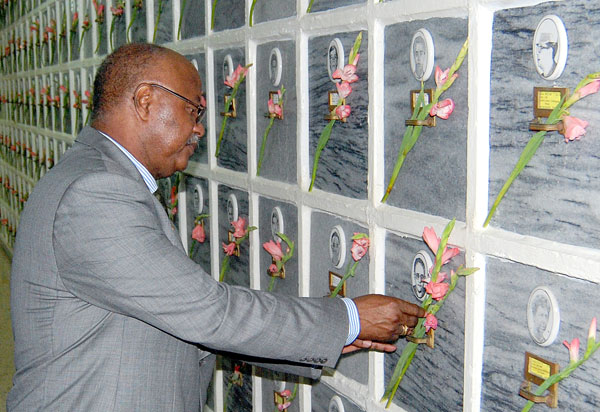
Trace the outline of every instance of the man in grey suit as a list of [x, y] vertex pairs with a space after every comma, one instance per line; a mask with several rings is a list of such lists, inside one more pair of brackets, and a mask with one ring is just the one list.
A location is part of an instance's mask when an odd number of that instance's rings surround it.
[[283, 296], [217, 283], [187, 256], [163, 208], [152, 194], [156, 187], [156, 180], [184, 169], [204, 130], [199, 120], [203, 111], [201, 81], [193, 65], [176, 52], [155, 45], [135, 44], [121, 47], [101, 64], [95, 79], [92, 127], [85, 128], [57, 165], [38, 182], [22, 213], [12, 265], [11, 294], [16, 372], [7, 403], [7, 411], [161, 411], [198, 411], [203, 403], [214, 360], [211, 351], [218, 350], [244, 355], [277, 368], [288, 367], [295, 373], [317, 378], [321, 366], [334, 367], [341, 353], [360, 349], [395, 350], [389, 343], [410, 330], [424, 314], [419, 307], [392, 297], [369, 295], [350, 300]]

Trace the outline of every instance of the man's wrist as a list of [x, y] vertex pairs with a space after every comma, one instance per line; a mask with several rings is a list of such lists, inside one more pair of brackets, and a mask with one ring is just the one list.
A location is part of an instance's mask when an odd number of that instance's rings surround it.
[[358, 310], [353, 300], [349, 298], [342, 298], [342, 300], [346, 305], [348, 313], [349, 327], [348, 336], [346, 341], [345, 346], [352, 344], [356, 339], [360, 333], [360, 320]]

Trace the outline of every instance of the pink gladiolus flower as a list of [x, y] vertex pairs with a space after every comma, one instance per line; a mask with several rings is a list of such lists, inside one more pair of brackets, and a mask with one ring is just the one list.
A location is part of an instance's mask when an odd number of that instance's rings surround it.
[[426, 329], [426, 333], [427, 332], [431, 329], [437, 329], [438, 323], [437, 318], [432, 314], [428, 313], [425, 320], [424, 325]]
[[579, 338], [575, 338], [571, 341], [570, 345], [567, 340], [564, 340], [563, 343], [569, 350], [570, 360], [571, 363], [576, 362], [579, 360], [579, 351], [580, 343]]
[[194, 228], [192, 232], [192, 238], [200, 243], [202, 243], [205, 241], [206, 237], [205, 229], [204, 229], [203, 225], [199, 224], [197, 224]]
[[351, 109], [349, 105], [341, 105], [335, 109], [335, 112], [339, 119], [343, 119], [348, 117], [351, 113]]
[[231, 224], [234, 228], [234, 231], [233, 236], [238, 239], [243, 237], [245, 236], [247, 232], [246, 227], [246, 221], [243, 217], [239, 217], [236, 221], [231, 222]]
[[[68, 92], [67, 88], [65, 87], [67, 86], [61, 85], [59, 86], [59, 90], [66, 93], [67, 92]], [[33, 91], [32, 94], [34, 93]]]
[[358, 63], [360, 55], [361, 54], [357, 53], [352, 63], [352, 65], [354, 65], [356, 67]]
[[268, 110], [270, 114], [274, 114], [278, 116], [282, 116], [282, 107], [278, 104], [274, 104], [272, 99], [271, 97], [268, 101]]
[[113, 15], [116, 16], [122, 16], [124, 12], [124, 8], [122, 7], [115, 8], [111, 6], [110, 9]]
[[263, 248], [270, 254], [275, 261], [279, 261], [281, 260], [283, 256], [283, 252], [281, 246], [281, 241], [278, 240], [276, 244], [273, 240], [269, 240], [271, 241], [263, 243]]
[[[447, 279], [447, 274], [444, 272], [443, 272], [438, 273], [438, 274], [436, 282], [440, 283]], [[453, 274], [453, 271], [452, 272]]]
[[586, 132], [585, 128], [588, 126], [588, 122], [577, 118], [572, 116], [566, 116], [562, 118], [564, 130], [565, 142], [576, 140], [579, 140]]
[[430, 294], [432, 298], [438, 301], [442, 299], [446, 294], [450, 286], [446, 283], [439, 283], [429, 282], [426, 286], [426, 292]]
[[350, 83], [356, 82], [358, 80], [358, 76], [356, 74], [356, 66], [351, 64], [347, 64], [342, 70], [336, 69], [332, 75], [333, 79], [340, 79], [343, 81]]
[[274, 273], [278, 272], [278, 269], [276, 264], [271, 264], [268, 269], [268, 270], [270, 273]]
[[226, 255], [231, 256], [234, 254], [236, 248], [236, 244], [235, 242], [231, 242], [228, 244], [222, 243], [222, 246], [224, 251]]
[[[442, 87], [447, 81], [448, 80], [449, 68], [445, 70], [442, 71], [439, 67], [440, 66], [436, 66], [435, 73], [435, 82], [437, 86], [438, 89]], [[458, 73], [454, 73], [452, 77], [452, 79], [456, 79], [458, 77]]]
[[578, 99], [580, 99], [587, 96], [588, 95], [596, 93], [600, 90], [600, 79], [596, 79], [581, 88], [575, 93], [578, 97]]
[[596, 339], [597, 322], [596, 317], [594, 317], [591, 322], [588, 333], [588, 342], [591, 338], [594, 343]]
[[232, 74], [227, 76], [224, 82], [224, 84], [231, 88], [234, 88], [236, 83], [238, 82], [241, 77], [246, 75], [248, 70], [249, 69], [245, 68], [238, 64], [238, 66]]
[[291, 391], [288, 389], [283, 390], [285, 391], [280, 392], [280, 395], [285, 398], [289, 398], [291, 395]]
[[455, 107], [455, 104], [452, 99], [448, 98], [437, 103], [433, 105], [430, 111], [430, 116], [437, 116], [443, 119], [448, 119], [452, 113]]
[[370, 242], [369, 238], [364, 238], [354, 239], [353, 244], [351, 248], [351, 252], [352, 258], [356, 261], [360, 260], [363, 256], [367, 253]]
[[[424, 240], [433, 253], [437, 253], [439, 246], [441, 240], [437, 236], [433, 228], [431, 227], [425, 227], [422, 236]], [[458, 248], [449, 248], [447, 246], [442, 255], [442, 265], [447, 263], [460, 252]]]
[[341, 99], [344, 99], [351, 94], [352, 90], [352, 88], [348, 82], [339, 82], [341, 83], [336, 83], [338, 94]]
[[288, 408], [291, 404], [291, 402], [286, 402], [283, 404], [278, 404], [278, 406], [277, 406], [279, 411], [282, 411]]

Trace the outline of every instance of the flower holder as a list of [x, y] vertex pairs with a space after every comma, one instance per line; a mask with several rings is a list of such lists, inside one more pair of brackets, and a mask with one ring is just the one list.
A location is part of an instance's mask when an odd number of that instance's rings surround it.
[[230, 243], [232, 242], [236, 244], [235, 250], [234, 251], [233, 256], [239, 257], [240, 255], [240, 247], [238, 243], [237, 244], [236, 239], [233, 235], [234, 232], [228, 231], [228, 242]]
[[529, 131], [558, 131], [559, 133], [564, 135], [564, 125], [562, 120], [555, 124], [549, 124], [541, 123], [541, 118], [538, 118], [537, 121], [530, 122], [529, 127]]
[[345, 105], [346, 103], [345, 99], [340, 99], [339, 95], [337, 91], [328, 91], [328, 106], [329, 114], [324, 117], [325, 120], [336, 120], [345, 123], [347, 122], [347, 118], [340, 118], [335, 112], [336, 108], [340, 106]]
[[[269, 276], [276, 278], [285, 279], [285, 267], [283, 264], [280, 270], [276, 272], [272, 272], [267, 269], [267, 272]], [[275, 265], [276, 265], [276, 263], [275, 259], [272, 259], [272, 264]]]
[[[343, 276], [334, 272], [330, 271], [329, 274], [329, 287], [330, 293], [331, 293], [335, 290], [339, 283], [343, 281]], [[341, 288], [338, 293], [339, 296], [346, 297], [347, 292], [346, 288], [347, 282], [346, 284], [345, 280]]]
[[543, 403], [552, 408], [558, 408], [558, 381], [549, 387], [546, 395], [535, 395], [531, 388], [531, 384], [540, 385], [549, 377], [559, 372], [559, 365], [555, 363], [551, 362], [531, 353], [525, 352], [525, 358], [524, 379], [521, 384], [519, 394], [522, 397], [534, 403]]
[[[276, 391], [274, 391], [274, 402], [275, 406], [282, 405], [284, 405], [287, 401], [287, 400], [280, 392]], [[280, 410], [283, 412], [287, 412], [288, 409], [286, 408]]]
[[[236, 118], [237, 116], [237, 105], [236, 103], [237, 99], [232, 97], [230, 105], [230, 110], [227, 112], [221, 112], [220, 115], [226, 117], [232, 118]], [[228, 98], [230, 98], [230, 94], [225, 94], [224, 97], [224, 104], [226, 104]]]
[[405, 125], [408, 126], [419, 126], [432, 127], [436, 127], [436, 117], [428, 116], [425, 120], [411, 119], [409, 119], [405, 120]]
[[429, 348], [434, 349], [434, 335], [435, 331], [432, 327], [426, 334], [426, 337], [421, 338], [417, 338], [413, 336], [406, 336], [406, 339], [410, 342], [417, 344], [426, 344]]
[[564, 134], [564, 128], [561, 120], [555, 124], [550, 124], [542, 123], [542, 119], [545, 119], [549, 117], [552, 111], [561, 100], [569, 97], [569, 88], [549, 87], [534, 87], [533, 90], [534, 106], [533, 110], [534, 114], [534, 120], [529, 125], [529, 130], [534, 131], [557, 131], [562, 134]]
[[[269, 99], [272, 100], [272, 101], [274, 105], [281, 105], [282, 109], [283, 108], [282, 103], [280, 104], [280, 97], [279, 91], [270, 91], [269, 94]], [[265, 117], [269, 118], [273, 118], [281, 120], [283, 120], [283, 114], [283, 109], [282, 112], [280, 115], [279, 115], [275, 113], [270, 113]]]

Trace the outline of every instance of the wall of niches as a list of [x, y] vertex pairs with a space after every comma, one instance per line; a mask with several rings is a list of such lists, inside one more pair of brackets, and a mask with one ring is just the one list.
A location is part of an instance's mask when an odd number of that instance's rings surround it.
[[[109, 51], [129, 41], [153, 41], [181, 52], [196, 66], [203, 81], [209, 111], [204, 121], [207, 130], [176, 189], [177, 178], [161, 180], [158, 193], [177, 225], [191, 258], [207, 273], [228, 283], [295, 296], [326, 296], [352, 260], [349, 250], [354, 232], [368, 233], [372, 247], [342, 291], [349, 297], [381, 292], [417, 303], [411, 276], [414, 256], [420, 251], [433, 257], [420, 237], [425, 226], [433, 226], [439, 235], [450, 218], [458, 221], [449, 242], [461, 250], [447, 270], [461, 264], [480, 267], [479, 273], [459, 283], [438, 315], [435, 349], [419, 349], [389, 410], [492, 411], [519, 410], [526, 402], [518, 395], [526, 350], [565, 367], [569, 357], [561, 341], [584, 336], [590, 319], [599, 313], [595, 297], [600, 279], [600, 202], [597, 160], [600, 115], [593, 109], [599, 97], [593, 95], [572, 106], [571, 114], [589, 121], [587, 135], [569, 144], [552, 131], [509, 191], [488, 227], [482, 227], [487, 211], [532, 134], [527, 127], [533, 116], [533, 87], [573, 87], [588, 73], [597, 72], [600, 5], [588, 1], [466, 0], [415, 3], [402, 0], [256, 0], [38, 1], [9, 1], [0, 6], [0, 65], [0, 175], [3, 183], [0, 199], [0, 238], [10, 251], [18, 225], [19, 214], [36, 181], [57, 162], [88, 120], [95, 68]], [[380, 398], [407, 341], [400, 340], [396, 354], [358, 353], [342, 356], [336, 370], [326, 370], [319, 382], [267, 370], [224, 355], [219, 357], [206, 403], [210, 411], [273, 411], [275, 393], [288, 389], [297, 395], [287, 411], [384, 411]], [[412, 35], [426, 28], [434, 44], [433, 62], [443, 69], [451, 66], [465, 39], [470, 38], [469, 54], [447, 94], [457, 104], [451, 117], [425, 129], [405, 161], [386, 203], [380, 202], [391, 176], [411, 109], [411, 92], [421, 87], [411, 70]], [[559, 16], [567, 28], [569, 47], [564, 74], [553, 81], [538, 76], [532, 54], [533, 35], [540, 18], [552, 14]], [[346, 100], [352, 111], [346, 122], [335, 121], [328, 144], [320, 151], [319, 136], [327, 125], [336, 86], [329, 69], [332, 44], [346, 65], [357, 34], [363, 33], [353, 92]], [[560, 311], [560, 328], [554, 342], [540, 347], [528, 332], [528, 301], [533, 290], [541, 286], [550, 290]], [[600, 406], [591, 376], [598, 376], [600, 362], [593, 357], [560, 385], [559, 406], [562, 410], [593, 411]], [[278, 237], [278, 231], [294, 242], [294, 256], [285, 264], [285, 278], [272, 278], [267, 271], [273, 260], [261, 245]], [[239, 245], [239, 256], [229, 257], [226, 270], [222, 245], [233, 239], [231, 221], [241, 217], [257, 228]], [[235, 116], [224, 116], [225, 100], [232, 90], [223, 83], [232, 70], [252, 64], [235, 97]], [[268, 102], [284, 86], [282, 119], [270, 119]], [[204, 228], [204, 242], [191, 238], [197, 224]], [[320, 155], [313, 190], [309, 191], [315, 157]], [[436, 88], [433, 75], [423, 82], [424, 89]], [[214, 155], [222, 131], [220, 155]]]

